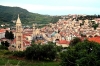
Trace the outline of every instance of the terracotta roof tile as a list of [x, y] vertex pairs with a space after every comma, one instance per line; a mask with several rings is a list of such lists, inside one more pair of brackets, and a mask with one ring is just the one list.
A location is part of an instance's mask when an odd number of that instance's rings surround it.
[[69, 44], [69, 42], [65, 40], [59, 40], [58, 43], [61, 44]]
[[91, 37], [93, 38], [88, 38], [89, 41], [93, 41], [99, 43], [100, 43], [100, 37]]

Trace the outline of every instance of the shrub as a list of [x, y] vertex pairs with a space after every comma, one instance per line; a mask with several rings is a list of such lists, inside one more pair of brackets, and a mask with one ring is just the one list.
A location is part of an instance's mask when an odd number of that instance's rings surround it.
[[14, 56], [20, 57], [24, 57], [25, 56], [24, 51], [15, 51], [13, 55]]
[[2, 50], [6, 49], [4, 50], [8, 50], [8, 48], [6, 46], [0, 45], [0, 49]]

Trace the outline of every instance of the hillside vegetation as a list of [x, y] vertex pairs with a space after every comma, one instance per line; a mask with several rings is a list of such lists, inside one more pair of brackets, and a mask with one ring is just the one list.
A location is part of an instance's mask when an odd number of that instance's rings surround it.
[[43, 15], [36, 13], [32, 13], [28, 11], [25, 9], [18, 7], [14, 7], [4, 6], [0, 6], [0, 24], [10, 24], [10, 25], [15, 23], [12, 22], [16, 21], [18, 13], [20, 16], [20, 18], [24, 26], [25, 25], [32, 25], [33, 23], [42, 24], [47, 24], [51, 22], [53, 23], [57, 22], [59, 18], [62, 18], [59, 16], [53, 16], [47, 15]]

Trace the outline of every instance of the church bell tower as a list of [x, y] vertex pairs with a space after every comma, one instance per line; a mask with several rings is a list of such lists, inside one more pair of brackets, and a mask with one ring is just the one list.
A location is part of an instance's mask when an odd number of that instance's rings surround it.
[[23, 51], [23, 33], [21, 21], [19, 17], [19, 14], [16, 22], [16, 51]]

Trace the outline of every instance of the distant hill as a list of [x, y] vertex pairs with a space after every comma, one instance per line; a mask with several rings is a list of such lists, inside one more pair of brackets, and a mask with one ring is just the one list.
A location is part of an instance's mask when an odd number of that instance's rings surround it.
[[23, 24], [24, 25], [32, 25], [33, 23], [42, 24], [47, 24], [51, 22], [53, 23], [57, 22], [59, 18], [62, 18], [59, 16], [53, 16], [47, 15], [43, 15], [36, 13], [32, 13], [28, 11], [25, 9], [18, 7], [14, 7], [4, 6], [0, 5], [0, 25], [3, 24], [10, 24], [10, 25], [14, 24], [13, 21], [14, 23], [17, 18], [18, 13], [19, 14], [21, 19], [21, 21]]

